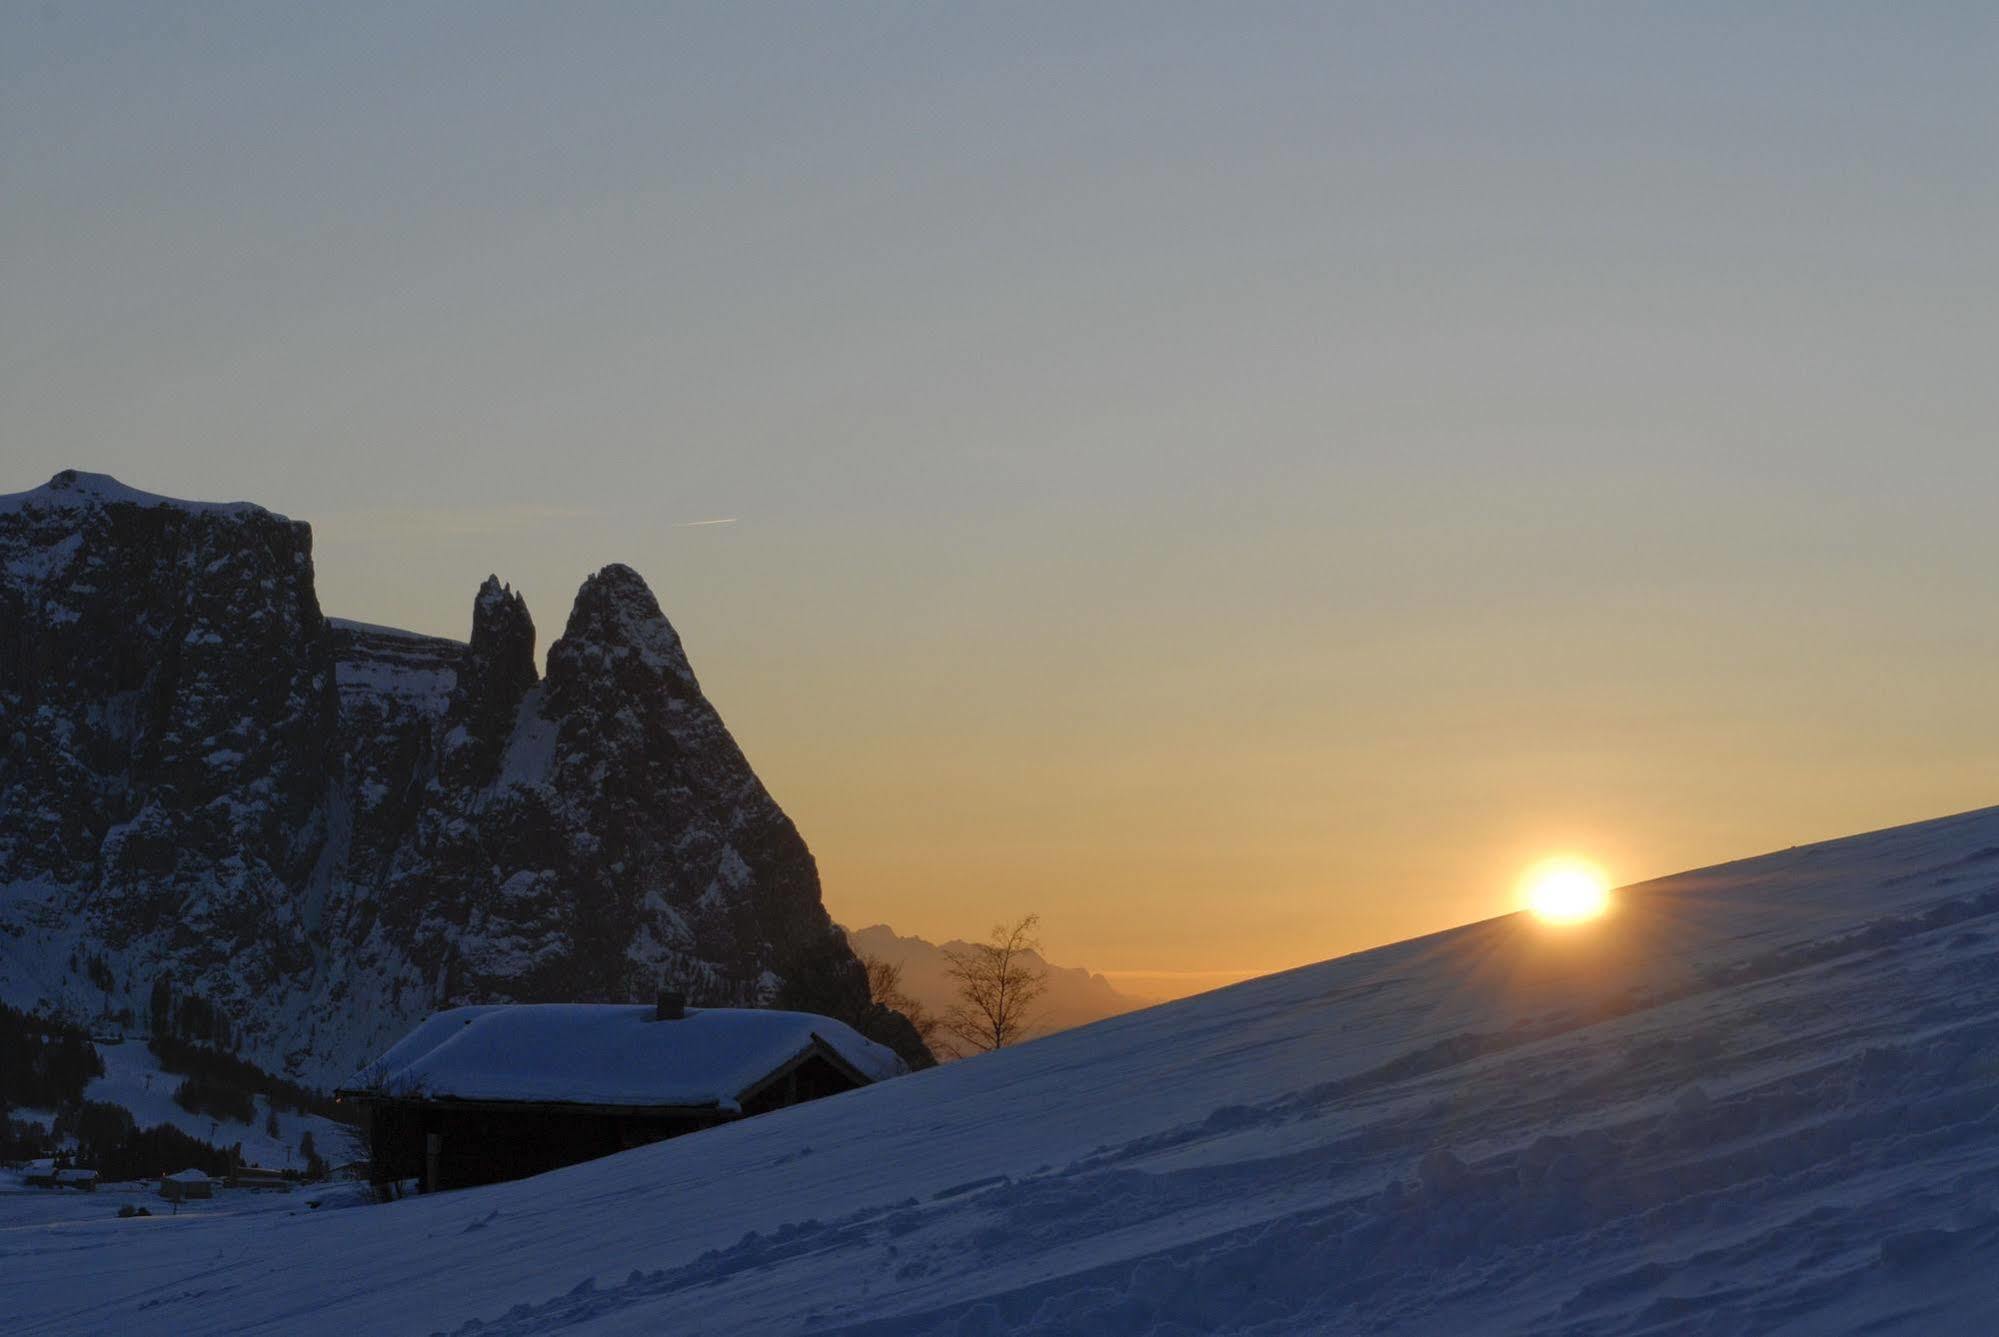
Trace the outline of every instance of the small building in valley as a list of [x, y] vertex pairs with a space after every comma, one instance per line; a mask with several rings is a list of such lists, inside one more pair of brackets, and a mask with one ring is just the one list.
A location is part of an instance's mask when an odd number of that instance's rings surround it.
[[229, 1172], [225, 1181], [229, 1188], [257, 1189], [289, 1192], [293, 1187], [293, 1182], [287, 1179], [282, 1171], [274, 1168], [237, 1164]]
[[58, 1163], [54, 1157], [30, 1161], [22, 1170], [22, 1182], [24, 1186], [56, 1189], [71, 1188], [86, 1192], [94, 1192], [98, 1186], [99, 1176], [97, 1171]]
[[208, 1199], [213, 1197], [213, 1182], [207, 1174], [199, 1169], [191, 1168], [163, 1176], [160, 1183], [160, 1196], [168, 1201], [179, 1202], [196, 1199]]
[[431, 1017], [338, 1093], [365, 1106], [376, 1181], [418, 1180], [425, 1192], [519, 1178], [872, 1083], [907, 1071], [900, 1057], [830, 1017], [775, 1010], [684, 1007], [677, 995], [665, 994], [656, 1006], [569, 1004], [488, 1005], [451, 1009]]

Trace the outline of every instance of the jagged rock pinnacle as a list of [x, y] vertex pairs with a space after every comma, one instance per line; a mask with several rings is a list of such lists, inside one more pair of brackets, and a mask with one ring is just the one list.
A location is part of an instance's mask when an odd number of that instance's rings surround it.
[[[35, 883], [39, 899], [0, 902], [0, 989], [40, 991], [56, 1006], [140, 1009], [159, 978], [226, 1015], [245, 1055], [320, 1085], [338, 1081], [437, 1006], [492, 1001], [625, 1001], [675, 987], [702, 1004], [796, 1006], [869, 1024], [867, 977], [825, 913], [812, 855], [701, 692], [677, 634], [635, 570], [608, 565], [585, 581], [538, 682], [534, 623], [520, 594], [491, 576], [476, 591], [468, 642], [323, 617], [314, 593], [309, 528], [245, 504], [180, 503], [79, 474], [0, 501], [0, 716], [18, 737], [0, 771], [0, 885]], [[71, 957], [72, 975], [16, 976], [17, 962]], [[926, 1058], [907, 1023], [891, 1040], [914, 1063]]]
[[517, 704], [520, 696], [538, 680], [534, 663], [535, 627], [523, 597], [489, 574], [475, 598], [469, 649], [484, 694], [504, 700], [509, 711]]

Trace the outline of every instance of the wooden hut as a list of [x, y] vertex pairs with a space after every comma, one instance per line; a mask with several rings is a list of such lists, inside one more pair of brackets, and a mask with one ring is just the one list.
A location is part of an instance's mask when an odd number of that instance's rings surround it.
[[657, 1006], [559, 1004], [474, 1006], [433, 1015], [338, 1094], [366, 1106], [377, 1182], [417, 1179], [425, 1192], [519, 1178], [871, 1083], [907, 1071], [899, 1057], [832, 1018], [803, 1013], [748, 1009], [684, 1008], [676, 995], [663, 995]]

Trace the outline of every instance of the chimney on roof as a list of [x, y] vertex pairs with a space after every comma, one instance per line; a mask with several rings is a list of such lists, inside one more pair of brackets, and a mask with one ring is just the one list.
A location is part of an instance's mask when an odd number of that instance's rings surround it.
[[655, 1021], [678, 1021], [685, 1017], [686, 1000], [684, 993], [677, 991], [661, 990], [657, 996]]

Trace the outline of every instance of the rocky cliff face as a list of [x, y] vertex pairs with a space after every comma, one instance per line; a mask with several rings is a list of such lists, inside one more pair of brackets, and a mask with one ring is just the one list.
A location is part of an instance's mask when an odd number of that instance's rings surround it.
[[676, 634], [636, 572], [611, 565], [587, 580], [539, 679], [533, 622], [521, 598], [491, 578], [476, 594], [469, 643], [323, 618], [313, 590], [309, 527], [248, 504], [188, 504], [135, 492], [106, 477], [65, 471], [45, 487], [0, 501], [0, 997], [81, 1015], [145, 1009], [158, 979], [227, 1013], [245, 1053], [309, 1081], [337, 1081], [435, 1008], [474, 1001], [638, 1000], [665, 983], [706, 1004], [789, 1005], [838, 1015], [922, 1062], [906, 1021], [867, 1004], [865, 977], [822, 907], [813, 858], [703, 695]]

